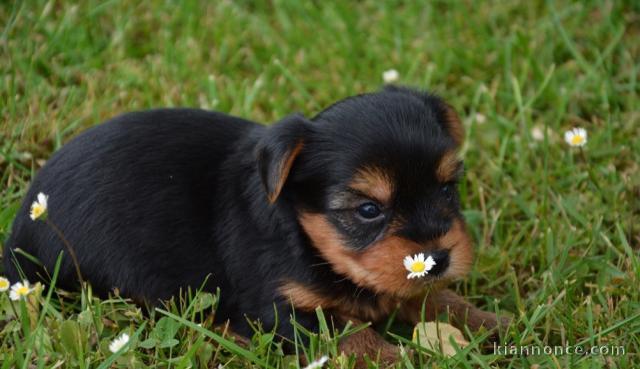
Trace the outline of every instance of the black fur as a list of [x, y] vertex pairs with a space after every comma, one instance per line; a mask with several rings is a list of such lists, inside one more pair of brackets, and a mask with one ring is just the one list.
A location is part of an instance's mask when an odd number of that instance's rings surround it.
[[[359, 231], [342, 209], [330, 209], [329, 202], [363, 164], [372, 163], [390, 172], [402, 187], [387, 218], [401, 217], [407, 221], [401, 235], [417, 242], [434, 238], [448, 230], [453, 217], [458, 216], [457, 194], [442, 196], [443, 185], [432, 174], [443, 152], [455, 145], [445, 126], [444, 105], [438, 98], [414, 90], [392, 87], [376, 93], [357, 96], [336, 103], [310, 121], [299, 115], [290, 116], [268, 128], [253, 122], [213, 112], [190, 109], [161, 109], [123, 115], [84, 132], [55, 153], [34, 179], [16, 219], [4, 253], [5, 266], [11, 280], [20, 279], [14, 263], [18, 263], [31, 281], [44, 272], [19, 254], [14, 260], [11, 251], [18, 247], [37, 257], [50, 272], [64, 245], [44, 222], [29, 219], [29, 207], [39, 191], [49, 195], [49, 217], [61, 230], [77, 253], [82, 273], [98, 294], [105, 296], [115, 287], [125, 296], [152, 303], [175, 295], [183, 287], [198, 288], [210, 274], [205, 290], [221, 289], [221, 301], [216, 320], [230, 319], [232, 327], [240, 334], [252, 334], [245, 318], [259, 319], [266, 330], [275, 324], [274, 304], [281, 322], [278, 332], [290, 339], [292, 331], [288, 321], [291, 310], [289, 303], [274, 292], [281, 280], [294, 280], [336, 295], [347, 295], [364, 302], [376, 299], [374, 292], [357, 287], [343, 276], [335, 274], [314, 249], [296, 219], [299, 210], [326, 213], [354, 248], [366, 248], [389, 221]], [[281, 192], [273, 205], [267, 200], [276, 190], [281, 162], [299, 142], [304, 143]], [[77, 278], [70, 258], [64, 257], [58, 285], [66, 289], [78, 288]], [[317, 322], [312, 313], [296, 313], [297, 320], [315, 330]]]

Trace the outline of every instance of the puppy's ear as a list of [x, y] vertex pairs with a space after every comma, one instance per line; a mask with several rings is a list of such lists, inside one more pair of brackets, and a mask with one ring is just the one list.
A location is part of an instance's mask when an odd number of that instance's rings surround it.
[[452, 106], [447, 103], [443, 102], [442, 105], [443, 110], [446, 124], [446, 128], [448, 132], [458, 146], [462, 145], [465, 136], [464, 127], [461, 121], [459, 116], [456, 111]]
[[257, 168], [268, 199], [270, 203], [274, 203], [277, 199], [286, 181], [287, 177], [295, 159], [302, 149], [304, 144], [305, 134], [307, 134], [309, 121], [300, 114], [291, 114], [267, 129], [264, 135], [259, 141], [256, 147]]

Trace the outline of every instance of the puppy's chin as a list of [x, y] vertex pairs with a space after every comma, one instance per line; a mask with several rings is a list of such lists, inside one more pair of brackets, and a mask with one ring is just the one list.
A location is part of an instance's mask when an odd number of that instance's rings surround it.
[[323, 214], [302, 212], [299, 216], [300, 223], [310, 239], [313, 245], [330, 264], [335, 272], [345, 276], [358, 286], [370, 289], [376, 292], [403, 298], [409, 298], [420, 294], [431, 287], [436, 283], [440, 283], [444, 280], [460, 278], [464, 276], [470, 268], [473, 260], [473, 251], [462, 222], [457, 219], [451, 230], [439, 239], [434, 241], [432, 247], [438, 247], [449, 251], [450, 259], [449, 267], [438, 276], [427, 276], [420, 278], [408, 279], [406, 270], [402, 262], [406, 256], [421, 253], [428, 253], [428, 249], [423, 245], [393, 235], [389, 235], [362, 250], [356, 250], [346, 245], [340, 234]]

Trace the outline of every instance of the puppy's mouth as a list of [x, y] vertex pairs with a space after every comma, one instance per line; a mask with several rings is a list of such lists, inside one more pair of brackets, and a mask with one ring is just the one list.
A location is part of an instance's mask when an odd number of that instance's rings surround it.
[[438, 250], [425, 254], [425, 257], [432, 257], [436, 263], [428, 273], [429, 276], [436, 277], [442, 277], [448, 268], [450, 263], [450, 258], [448, 250]]
[[447, 273], [450, 267], [451, 262], [450, 259], [450, 254], [449, 250], [443, 249], [438, 250], [433, 250], [424, 252], [425, 259], [432, 258], [436, 263], [426, 274], [420, 277], [408, 279], [412, 285], [411, 289], [415, 291], [417, 290], [421, 290], [435, 283], [449, 278], [449, 273]]

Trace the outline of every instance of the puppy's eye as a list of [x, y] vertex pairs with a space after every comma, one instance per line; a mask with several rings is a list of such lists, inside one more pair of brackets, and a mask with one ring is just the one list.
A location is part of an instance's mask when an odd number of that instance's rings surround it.
[[368, 220], [377, 218], [378, 217], [382, 214], [381, 209], [376, 204], [369, 202], [361, 205], [356, 208], [357, 213], [363, 218]]
[[443, 194], [443, 195], [447, 201], [451, 201], [453, 199], [454, 191], [451, 184], [446, 184], [442, 186], [441, 190]]

